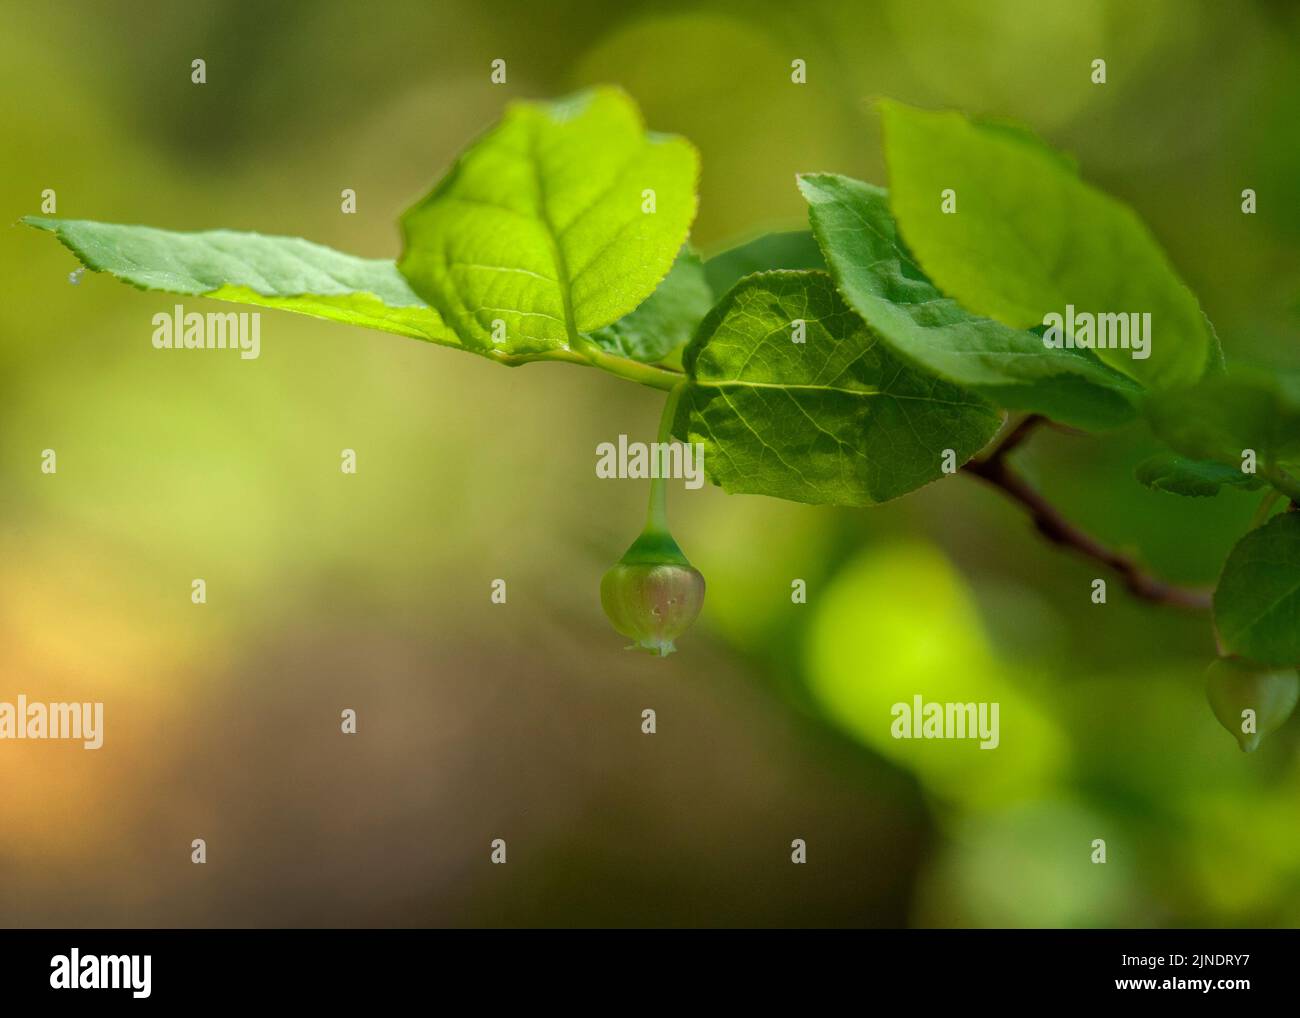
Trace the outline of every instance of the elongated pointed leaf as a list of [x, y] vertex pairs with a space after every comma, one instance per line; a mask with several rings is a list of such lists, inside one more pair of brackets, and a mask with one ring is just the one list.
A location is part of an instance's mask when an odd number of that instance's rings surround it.
[[1226, 563], [1214, 597], [1215, 623], [1225, 650], [1265, 665], [1300, 666], [1300, 512], [1286, 512], [1275, 517], [1265, 525], [1249, 533], [1235, 546]]
[[441, 183], [401, 219], [405, 245], [398, 265], [415, 290], [434, 307], [468, 347], [517, 353], [576, 348], [585, 336], [622, 318], [648, 298], [667, 274], [687, 235], [696, 210], [697, 154], [685, 139], [647, 133], [635, 104], [620, 90], [601, 89], [553, 104], [520, 103], [510, 107], [501, 123], [468, 149]]
[[1204, 460], [1196, 460], [1171, 454], [1160, 454], [1144, 461], [1135, 468], [1135, 476], [1139, 482], [1155, 490], [1192, 497], [1216, 496], [1224, 487], [1251, 490], [1263, 487], [1266, 482], [1260, 476], [1245, 473], [1239, 468]]
[[751, 275], [738, 283], [705, 319], [683, 358], [690, 379], [673, 426], [678, 435], [703, 444], [706, 475], [729, 492], [755, 493], [818, 504], [867, 505], [897, 497], [941, 476], [947, 449], [955, 466], [966, 460], [989, 440], [1001, 422], [998, 414], [979, 398], [903, 363], [840, 298], [829, 275], [819, 272], [778, 271]]
[[1081, 427], [1109, 427], [1133, 417], [1141, 388], [1127, 377], [1103, 365], [1090, 351], [1047, 349], [1040, 336], [967, 311], [932, 285], [898, 238], [885, 189], [835, 174], [802, 175], [798, 184], [807, 199], [813, 230], [842, 296], [899, 355], [941, 377], [974, 390], [999, 405], [1012, 409], [1032, 411]]
[[[1130, 349], [1097, 349], [1100, 360], [1153, 389], [1191, 383], [1201, 376], [1213, 359], [1213, 339], [1196, 301], [1140, 219], [1128, 207], [1083, 182], [1063, 160], [1022, 131], [975, 123], [958, 113], [921, 111], [895, 102], [881, 103], [892, 207], [906, 242], [935, 284], [971, 311], [1022, 329], [1040, 325], [1048, 313], [1065, 314], [1068, 305], [1088, 314], [1151, 313], [1150, 358], [1135, 360]], [[956, 211], [945, 211], [945, 193], [949, 192]]]
[[147, 227], [25, 216], [24, 223], [51, 232], [91, 270], [106, 273], [139, 288], [276, 308], [454, 346], [460, 344], [438, 315], [413, 292], [392, 261], [360, 258], [300, 239], [230, 231], [174, 232]]

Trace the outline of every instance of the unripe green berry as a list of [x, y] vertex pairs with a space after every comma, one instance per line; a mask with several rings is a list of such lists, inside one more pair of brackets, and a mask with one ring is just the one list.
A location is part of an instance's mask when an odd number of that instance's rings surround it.
[[705, 594], [705, 579], [687, 560], [670, 535], [649, 530], [638, 538], [619, 561], [602, 578], [600, 592], [604, 611], [618, 632], [636, 641], [636, 645], [658, 656], [665, 656], [675, 650], [674, 640], [688, 629], [700, 612]]
[[[1220, 722], [1237, 740], [1243, 752], [1254, 752], [1262, 737], [1283, 725], [1293, 712], [1300, 697], [1300, 677], [1295, 669], [1261, 667], [1237, 658], [1227, 658], [1214, 661], [1207, 670], [1207, 695], [1214, 713]], [[1253, 717], [1246, 713], [1253, 710]]]

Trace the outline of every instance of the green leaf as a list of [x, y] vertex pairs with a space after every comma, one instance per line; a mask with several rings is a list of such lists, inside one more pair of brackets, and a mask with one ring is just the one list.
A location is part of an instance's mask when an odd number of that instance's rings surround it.
[[1226, 563], [1214, 597], [1215, 623], [1225, 650], [1265, 665], [1300, 665], [1300, 512], [1286, 512], [1275, 517], [1267, 524], [1249, 533], [1235, 546]]
[[359, 258], [301, 239], [220, 230], [201, 232], [173, 232], [146, 227], [28, 216], [21, 221], [54, 234], [90, 270], [107, 273], [140, 289], [164, 291], [286, 310], [453, 346], [460, 344], [435, 311], [426, 305], [412, 290], [391, 260]]
[[[402, 218], [404, 251], [397, 264], [414, 289], [438, 311], [467, 347], [529, 353], [553, 350], [578, 350], [590, 343], [587, 335], [615, 322], [649, 298], [670, 270], [696, 212], [697, 153], [685, 139], [647, 133], [637, 108], [623, 92], [605, 88], [552, 104], [516, 103], [508, 109], [501, 123], [466, 150], [446, 177]], [[493, 324], [504, 323], [504, 337]]]
[[1072, 155], [1053, 148], [1026, 126], [1018, 121], [997, 117], [980, 116], [971, 119], [984, 132], [1001, 134], [1008, 139], [1031, 148], [1035, 155], [1044, 156], [1057, 162], [1065, 172], [1077, 177], [1079, 170], [1078, 160]]
[[683, 251], [678, 257], [667, 277], [646, 301], [618, 321], [593, 333], [591, 338], [604, 349], [616, 355], [649, 363], [663, 361], [671, 352], [689, 341], [696, 327], [712, 306], [714, 297], [705, 277], [703, 264], [695, 254]]
[[1157, 394], [1147, 403], [1146, 412], [1154, 433], [1176, 451], [1194, 459], [1214, 461], [1240, 470], [1245, 450], [1254, 450], [1258, 473], [1293, 498], [1300, 498], [1300, 488], [1290, 472], [1300, 465], [1300, 376], [1250, 368], [1236, 368], [1229, 374], [1209, 376], [1194, 386]]
[[1222, 488], [1227, 487], [1255, 490], [1267, 483], [1257, 475], [1246, 474], [1238, 468], [1214, 462], [1190, 459], [1167, 453], [1154, 456], [1140, 463], [1135, 469], [1136, 480], [1155, 490], [1186, 496], [1201, 497], [1217, 495]]
[[972, 389], [1003, 407], [1040, 413], [1067, 423], [1089, 428], [1109, 427], [1131, 418], [1136, 412], [1132, 401], [1143, 391], [1126, 377], [1100, 363], [1090, 351], [1047, 348], [1039, 335], [971, 314], [954, 300], [944, 296], [926, 277], [899, 240], [885, 190], [841, 175], [801, 175], [798, 185], [808, 201], [811, 225], [840, 291], [850, 305], [901, 356], [943, 378]]
[[[1153, 389], [1188, 384], [1200, 377], [1212, 360], [1213, 340], [1197, 302], [1139, 218], [1128, 207], [1083, 182], [1059, 157], [1005, 127], [980, 125], [957, 113], [924, 111], [888, 101], [881, 104], [893, 210], [910, 249], [938, 287], [972, 311], [1021, 329], [1041, 325], [1047, 313], [1065, 314], [1068, 305], [1088, 314], [1151, 313], [1150, 359], [1133, 359], [1131, 349], [1096, 350], [1102, 361]], [[956, 193], [956, 213], [943, 213], [941, 195], [948, 188]]]
[[709, 284], [716, 295], [723, 295], [742, 278], [756, 272], [780, 269], [811, 269], [824, 270], [826, 266], [820, 249], [810, 230], [800, 230], [765, 234], [726, 250], [708, 259], [704, 267]]
[[[752, 275], [740, 281], [705, 318], [683, 357], [689, 380], [674, 422], [675, 434], [703, 445], [707, 476], [729, 492], [761, 494], [816, 504], [869, 505], [902, 495], [941, 476], [944, 450], [952, 449], [959, 464], [988, 442], [1000, 424], [1000, 415], [978, 398], [901, 362], [840, 298], [829, 275], [813, 271], [775, 271]], [[805, 322], [804, 342], [793, 342], [796, 320]]]

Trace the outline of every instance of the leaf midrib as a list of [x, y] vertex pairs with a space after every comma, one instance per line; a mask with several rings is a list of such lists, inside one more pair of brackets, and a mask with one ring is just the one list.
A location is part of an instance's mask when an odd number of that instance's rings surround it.
[[775, 389], [785, 391], [812, 391], [837, 393], [847, 395], [894, 395], [886, 390], [876, 387], [866, 387], [850, 389], [836, 386], [820, 385], [808, 383], [791, 383], [759, 382], [736, 379], [716, 380], [691, 379], [692, 384], [702, 387], [721, 388], [746, 388]]
[[877, 396], [900, 400], [909, 400], [953, 406], [981, 407], [981, 403], [938, 400], [932, 396], [904, 394], [891, 391], [887, 388], [869, 387], [850, 389], [835, 386], [817, 385], [805, 383], [785, 383], [755, 382], [740, 380], [708, 380], [692, 379], [690, 384], [702, 388], [727, 389], [743, 388], [770, 389], [786, 392], [809, 392], [833, 394], [855, 397], [870, 397]]
[[550, 216], [547, 189], [541, 167], [541, 161], [538, 149], [538, 128], [535, 122], [529, 132], [529, 159], [533, 173], [538, 199], [538, 213], [556, 270], [556, 283], [559, 289], [567, 338], [566, 349], [575, 350], [582, 345], [572, 305], [572, 299], [569, 268], [559, 241], [559, 233]]

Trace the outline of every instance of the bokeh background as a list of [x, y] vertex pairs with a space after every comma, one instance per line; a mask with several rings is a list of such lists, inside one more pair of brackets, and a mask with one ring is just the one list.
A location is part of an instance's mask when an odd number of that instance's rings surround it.
[[[502, 366], [402, 338], [265, 311], [262, 359], [152, 350], [150, 317], [174, 302], [91, 274], [69, 286], [74, 259], [49, 237], [14, 223], [56, 188], [59, 215], [192, 229], [222, 226], [302, 236], [370, 257], [397, 254], [396, 217], [514, 97], [553, 97], [599, 81], [624, 85], [656, 129], [687, 134], [704, 155], [696, 246], [710, 253], [758, 229], [803, 224], [795, 172], [830, 169], [885, 184], [873, 95], [1017, 118], [1078, 157], [1086, 177], [1137, 207], [1214, 320], [1230, 358], [1300, 364], [1300, 13], [1294, 3], [1167, 0], [620, 3], [69, 2], [0, 3], [4, 300], [0, 301], [0, 699], [104, 700], [107, 743], [95, 753], [64, 743], [0, 743], [0, 925], [142, 925], [1295, 925], [1300, 922], [1300, 722], [1244, 757], [1205, 706], [1201, 672], [1214, 650], [1207, 620], [1131, 601], [1115, 584], [1105, 608], [1088, 601], [1094, 568], [1043, 544], [1014, 508], [960, 475], [873, 511], [844, 511], [675, 487], [670, 504], [678, 539], [710, 584], [702, 620], [666, 661], [627, 653], [599, 610], [598, 578], [638, 531], [645, 487], [594, 478], [596, 443], [654, 432], [661, 395], [571, 365]], [[1027, 472], [1077, 520], [1182, 582], [1210, 582], [1255, 507], [1249, 496], [1192, 501], [1145, 491], [1130, 476], [1153, 443], [1137, 425], [1104, 439], [1045, 433], [1018, 457]], [[1001, 702], [1001, 748], [891, 740], [887, 705], [912, 697]], [[507, 839], [509, 865], [489, 864], [489, 841]], [[339, 214], [341, 188], [357, 189], [359, 214]], [[359, 711], [359, 735], [338, 733], [344, 707]], [[359, 474], [340, 474], [340, 449], [358, 450]], [[1259, 214], [1240, 214], [1242, 188], [1258, 190]], [[790, 865], [791, 839], [807, 840], [808, 865]], [[208, 605], [190, 603], [192, 578], [207, 579]], [[207, 839], [208, 865], [190, 864], [193, 838]], [[791, 59], [807, 60], [808, 84], [790, 84]], [[487, 80], [496, 57], [508, 60], [508, 85]], [[1108, 864], [1090, 864], [1092, 838], [1107, 840]], [[39, 472], [42, 449], [57, 450], [58, 475]], [[808, 581], [808, 604], [790, 603], [793, 577]], [[508, 604], [489, 603], [495, 577], [508, 580]], [[640, 734], [644, 707], [658, 711], [658, 734]], [[207, 60], [208, 84], [190, 84], [193, 58]], [[1088, 80], [1095, 57], [1109, 62], [1104, 87]]]

